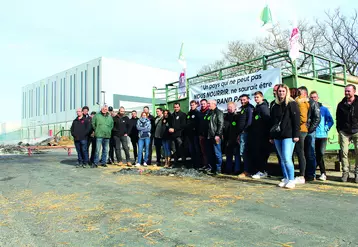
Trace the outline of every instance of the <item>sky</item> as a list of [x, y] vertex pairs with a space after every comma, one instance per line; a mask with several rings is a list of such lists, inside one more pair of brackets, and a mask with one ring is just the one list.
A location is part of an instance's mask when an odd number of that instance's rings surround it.
[[2, 0], [0, 11], [0, 52], [1, 56], [0, 65], [1, 80], [0, 81], [2, 114], [0, 114], [0, 122], [21, 121], [21, 88], [27, 85], [92, 59], [102, 56], [120, 59], [179, 72], [181, 66], [177, 63], [181, 42], [184, 42], [184, 53], [188, 66], [188, 76], [196, 75], [197, 71], [204, 65], [209, 64], [220, 58], [229, 41], [236, 40], [250, 41], [266, 34], [261, 28], [259, 17], [266, 2], [270, 5], [274, 22], [288, 24], [295, 15], [299, 19], [311, 20], [324, 17], [324, 10], [339, 8], [348, 15], [355, 4], [355, 0], [301, 0], [297, 1], [279, 0], [182, 0], [178, 1], [170, 0], [65, 0], [59, 1], [37, 0]]

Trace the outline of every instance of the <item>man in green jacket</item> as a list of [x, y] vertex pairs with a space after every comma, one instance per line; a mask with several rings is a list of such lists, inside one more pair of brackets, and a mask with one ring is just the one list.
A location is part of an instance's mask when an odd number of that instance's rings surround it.
[[96, 141], [96, 150], [94, 162], [92, 165], [92, 168], [98, 167], [99, 161], [99, 156], [101, 148], [102, 146], [102, 154], [101, 158], [100, 163], [103, 167], [107, 167], [106, 163], [107, 159], [108, 151], [109, 147], [109, 143], [113, 126], [113, 119], [111, 115], [109, 114], [107, 105], [104, 105], [101, 109], [101, 111], [94, 116], [92, 120], [92, 125], [94, 130]]

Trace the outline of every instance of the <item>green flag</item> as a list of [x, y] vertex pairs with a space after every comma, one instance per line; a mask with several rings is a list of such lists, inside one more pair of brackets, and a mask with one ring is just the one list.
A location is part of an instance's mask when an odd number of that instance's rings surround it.
[[262, 23], [263, 21], [263, 26], [265, 26], [267, 24], [272, 23], [272, 18], [271, 11], [268, 5], [267, 4], [263, 10], [262, 9], [261, 18]]
[[182, 43], [181, 46], [179, 55], [178, 60], [178, 61], [182, 66], [185, 70], [186, 67], [186, 61], [184, 56], [183, 49], [184, 43]]

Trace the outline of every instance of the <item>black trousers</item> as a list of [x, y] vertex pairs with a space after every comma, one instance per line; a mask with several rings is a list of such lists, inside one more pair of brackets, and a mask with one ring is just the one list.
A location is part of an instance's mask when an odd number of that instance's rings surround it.
[[183, 162], [185, 163], [186, 158], [184, 146], [184, 141], [182, 137], [177, 137], [173, 140], [175, 144], [175, 146], [176, 152], [174, 156], [174, 162], [176, 162], [177, 163], [179, 158], [181, 157]]
[[267, 162], [269, 157], [270, 151], [271, 146], [270, 148], [269, 138], [267, 137], [256, 137], [249, 140], [249, 153], [250, 161], [252, 165], [251, 172], [255, 173], [260, 172], [258, 171], [263, 172], [267, 171]]
[[199, 140], [199, 136], [190, 135], [192, 136], [186, 136], [187, 144], [187, 145], [189, 149], [191, 160], [191, 164], [190, 166], [188, 165], [189, 168], [193, 168], [197, 169], [200, 168], [200, 155], [201, 153]]
[[304, 177], [306, 172], [306, 161], [304, 149], [305, 139], [307, 137], [307, 133], [305, 132], [300, 132], [299, 142], [296, 143], [294, 150], [296, 154], [298, 157], [300, 173], [301, 174], [299, 175]]
[[130, 138], [133, 148], [133, 152], [135, 161], [137, 160], [138, 156], [138, 136], [130, 136]]
[[108, 163], [114, 163], [114, 154], [115, 146], [115, 142], [113, 137], [110, 138], [109, 147], [109, 154]]
[[324, 160], [324, 156], [326, 149], [327, 142], [327, 138], [316, 138], [315, 142], [315, 146], [316, 158], [317, 166], [319, 166], [321, 174], [325, 174], [326, 172]]
[[154, 135], [153, 133], [150, 138], [149, 150], [148, 159], [147, 165], [151, 165], [152, 161], [152, 154], [153, 148], [152, 150], [153, 145]]
[[160, 138], [154, 138], [154, 143], [156, 151], [156, 159], [157, 165], [160, 165], [161, 158], [162, 156], [161, 152], [162, 146], [162, 139]]
[[89, 137], [88, 140], [87, 145], [87, 149], [89, 153], [89, 147], [92, 146], [91, 151], [91, 153], [89, 157], [90, 157], [90, 162], [93, 163], [94, 163], [94, 159], [96, 150], [96, 138], [94, 137]]

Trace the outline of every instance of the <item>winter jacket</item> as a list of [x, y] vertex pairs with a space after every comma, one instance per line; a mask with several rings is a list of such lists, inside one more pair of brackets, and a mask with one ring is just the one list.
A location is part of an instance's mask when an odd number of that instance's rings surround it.
[[358, 133], [358, 96], [356, 95], [355, 94], [355, 98], [351, 105], [347, 103], [347, 99], [345, 98], [338, 104], [336, 114], [336, 125], [338, 132], [341, 131], [347, 134], [351, 134]]
[[153, 115], [149, 114], [147, 118], [150, 120], [151, 126], [151, 133], [154, 137], [155, 127], [155, 117]]
[[187, 136], [197, 136], [199, 135], [200, 123], [200, 112], [197, 110], [190, 110], [187, 115], [186, 120], [186, 125], [185, 132]]
[[321, 119], [320, 108], [319, 104], [311, 99], [310, 98], [309, 103], [310, 107], [309, 108], [307, 125], [308, 131], [308, 133], [311, 133], [315, 131], [319, 124]]
[[94, 130], [95, 134], [95, 137], [100, 138], [111, 138], [111, 136], [113, 125], [113, 119], [111, 115], [107, 112], [108, 113], [104, 114], [102, 112], [98, 112], [92, 119], [92, 126]]
[[238, 112], [238, 124], [237, 122], [239, 134], [243, 133], [248, 131], [252, 122], [252, 116], [254, 108], [255, 107], [251, 104], [249, 103], [246, 105], [241, 107]]
[[[279, 123], [281, 119], [282, 114], [284, 114], [282, 118], [281, 125], [280, 124], [281, 129], [281, 133], [278, 135], [280, 136], [275, 138], [280, 140], [287, 138], [299, 138], [300, 134], [300, 112], [298, 106], [298, 104], [292, 99], [291, 98], [287, 106], [284, 102], [280, 104], [275, 104], [272, 109], [271, 112], [271, 116], [272, 126]], [[271, 138], [273, 138], [272, 135]]]
[[151, 128], [152, 128], [150, 119], [146, 118], [141, 118], [137, 121], [137, 125], [136, 125], [138, 132], [138, 137], [142, 139], [146, 138], [150, 138], [151, 134]]
[[129, 118], [126, 116], [115, 115], [117, 116], [113, 117], [113, 121], [114, 123], [112, 131], [112, 135], [115, 136], [121, 137], [127, 134], [128, 136], [129, 128]]
[[206, 136], [209, 138], [213, 138], [217, 136], [218, 136], [221, 138], [223, 134], [224, 120], [224, 115], [222, 111], [217, 108], [213, 109], [215, 110], [210, 110], [207, 116], [206, 121], [209, 121], [208, 135]]
[[186, 115], [184, 112], [180, 111], [178, 112], [173, 112], [172, 117], [172, 128], [174, 129], [174, 133], [172, 133], [173, 138], [182, 137], [183, 135], [183, 130], [185, 129], [186, 123]]
[[202, 109], [199, 113], [199, 136], [204, 136], [204, 137], [208, 135], [209, 123], [206, 119], [209, 112], [209, 110], [208, 108], [204, 110]]
[[158, 117], [158, 115], [155, 119], [155, 126], [154, 137], [157, 138], [162, 138], [162, 127], [161, 129], [162, 125], [161, 127], [162, 123], [162, 121], [163, 115], [162, 117]]
[[236, 113], [228, 113], [224, 114], [224, 122], [223, 133], [224, 141], [228, 144], [236, 143], [238, 135], [239, 135], [237, 126], [238, 116]]
[[300, 113], [300, 132], [304, 132], [307, 133], [308, 131], [308, 114], [310, 106], [309, 101], [309, 99], [305, 97], [301, 97], [301, 96], [295, 99], [298, 105]]
[[269, 132], [271, 127], [271, 123], [270, 110], [267, 102], [265, 101], [260, 104], [257, 104], [253, 112], [253, 118], [249, 133], [250, 136], [256, 139], [260, 139], [264, 138], [268, 140], [269, 136]]
[[81, 119], [77, 118], [73, 120], [73, 122], [71, 126], [71, 135], [73, 136], [75, 141], [87, 140], [91, 132], [91, 122], [87, 119], [83, 117]]
[[168, 118], [164, 118], [164, 116], [161, 121], [162, 121], [161, 126], [161, 131], [162, 139], [164, 140], [168, 140], [172, 139], [172, 133], [169, 132], [169, 129], [172, 128], [172, 119], [170, 115]]
[[139, 118], [135, 117], [137, 118], [130, 118], [128, 122], [128, 135], [132, 138], [138, 138], [138, 131], [136, 127], [137, 123]]
[[334, 124], [333, 119], [328, 109], [329, 108], [324, 107], [320, 102], [319, 104], [320, 108], [320, 112], [321, 116], [320, 122], [316, 130], [316, 138], [327, 138], [328, 136], [328, 132]]

